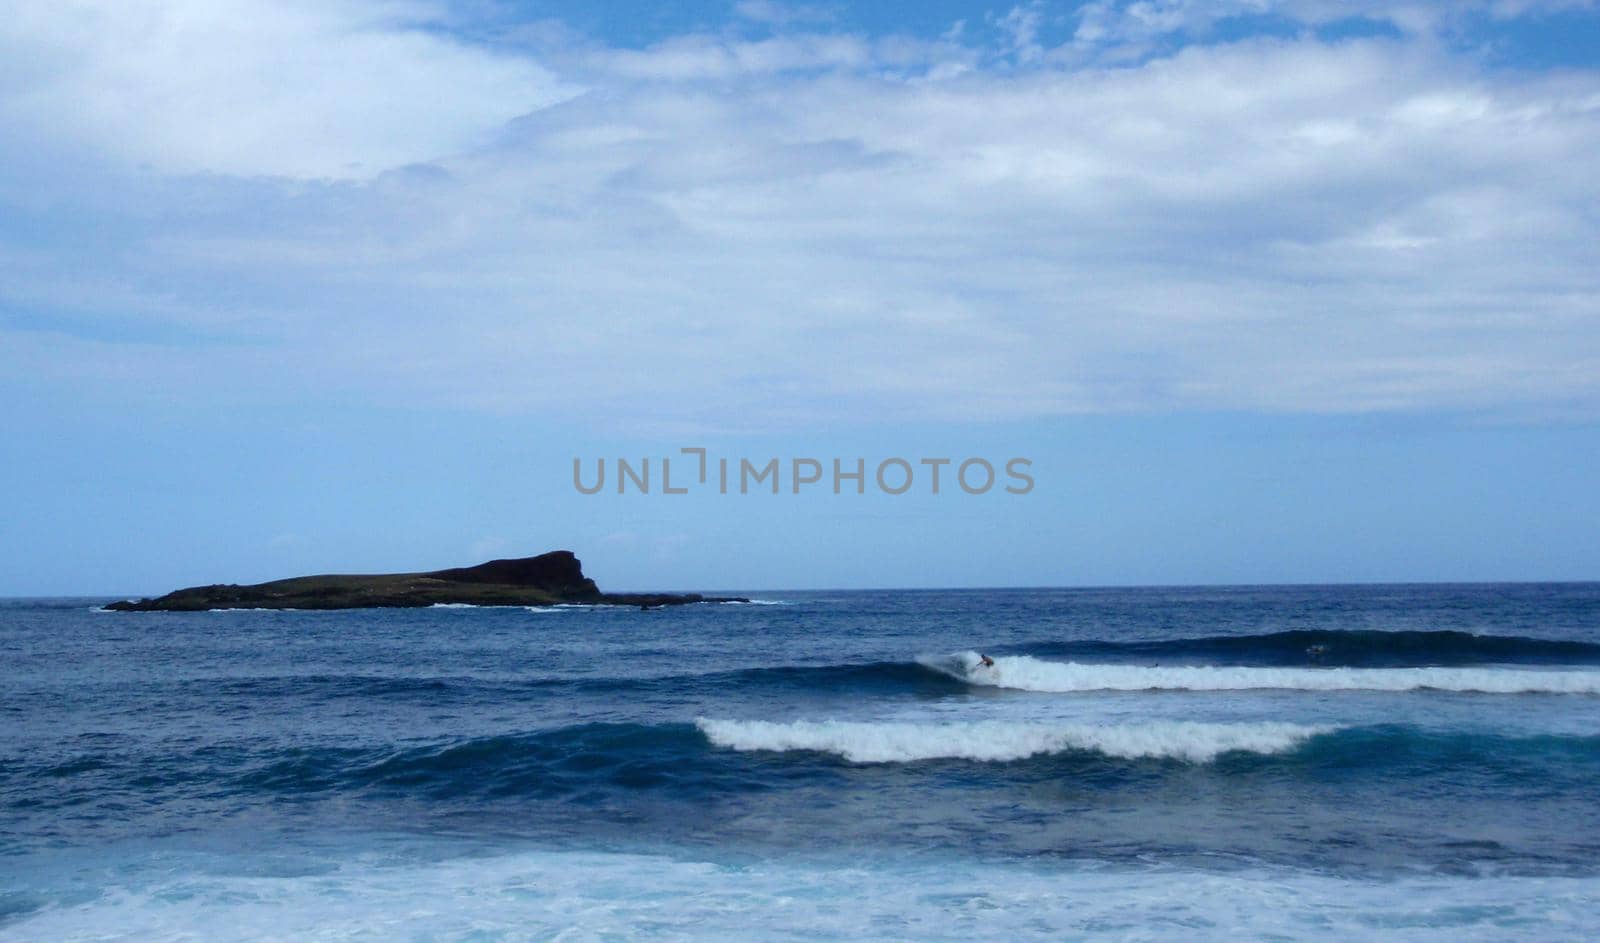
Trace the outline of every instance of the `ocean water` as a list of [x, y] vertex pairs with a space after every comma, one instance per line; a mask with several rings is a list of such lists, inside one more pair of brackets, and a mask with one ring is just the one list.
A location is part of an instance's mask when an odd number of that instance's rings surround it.
[[750, 593], [758, 602], [650, 610], [578, 607], [159, 614], [97, 612], [98, 599], [0, 601], [0, 940], [828, 940], [1225, 939], [1571, 940], [1600, 938], [1600, 584]]

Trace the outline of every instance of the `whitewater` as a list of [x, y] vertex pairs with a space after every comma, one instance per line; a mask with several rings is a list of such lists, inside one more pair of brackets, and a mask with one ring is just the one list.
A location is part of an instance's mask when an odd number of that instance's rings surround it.
[[782, 940], [1338, 939], [1571, 941], [1600, 934], [1600, 585], [1528, 585], [771, 593], [738, 591], [758, 602], [651, 610], [599, 607], [479, 607], [321, 612], [104, 613], [95, 600], [0, 600], [0, 941], [230, 941]]
[[1204, 763], [1230, 751], [1273, 753], [1286, 751], [1331, 728], [1272, 722], [1233, 725], [1180, 722], [1114, 726], [1020, 724], [993, 722], [929, 724], [816, 721], [777, 722], [701, 719], [696, 724], [713, 744], [739, 750], [809, 750], [833, 753], [855, 762], [904, 762], [946, 758], [982, 761], [1006, 761], [1071, 750], [1090, 751], [1123, 759], [1164, 758]]
[[1026, 655], [996, 658], [992, 667], [981, 666], [979, 653], [970, 651], [944, 657], [924, 656], [918, 662], [969, 684], [1047, 693], [1107, 691], [1212, 691], [1286, 689], [1309, 691], [1407, 691], [1428, 690], [1506, 694], [1554, 693], [1600, 695], [1600, 670], [1567, 671], [1508, 668], [1415, 667], [1371, 669], [1342, 667], [1322, 668], [1280, 668], [1233, 666], [1151, 666], [1065, 663], [1043, 660]]

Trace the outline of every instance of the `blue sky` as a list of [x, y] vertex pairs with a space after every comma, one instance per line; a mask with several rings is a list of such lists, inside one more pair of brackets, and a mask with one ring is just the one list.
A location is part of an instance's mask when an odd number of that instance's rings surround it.
[[[129, 593], [319, 571], [443, 566], [570, 546], [603, 586], [622, 589], [1599, 578], [1600, 431], [1600, 9], [1588, 2], [1379, 3], [1362, 0], [1244, 0], [1002, 4], [556, 3], [404, 0], [96, 2], [20, 4], [0, 33], [0, 393], [9, 405], [0, 444], [0, 594]], [[730, 456], [1032, 458], [1037, 486], [1029, 495], [579, 495], [571, 485], [572, 458], [659, 456], [698, 444]]]

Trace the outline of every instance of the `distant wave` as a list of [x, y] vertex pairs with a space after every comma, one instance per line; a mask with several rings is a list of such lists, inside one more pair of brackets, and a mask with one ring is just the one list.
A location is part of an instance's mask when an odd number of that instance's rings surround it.
[[815, 721], [778, 722], [698, 719], [696, 725], [714, 745], [742, 751], [814, 751], [832, 753], [857, 763], [889, 763], [941, 759], [985, 761], [1013, 761], [1044, 754], [1087, 750], [1122, 759], [1175, 759], [1203, 764], [1233, 750], [1267, 754], [1287, 751], [1332, 728], [1273, 722], [1232, 724], [1165, 722], [1124, 725], [1048, 725], [991, 721], [940, 724]]
[[601, 607], [590, 604], [556, 603], [558, 604], [523, 606], [500, 607], [496, 608], [520, 608], [528, 612], [547, 613], [595, 609]]
[[1600, 664], [1600, 644], [1567, 640], [1540, 639], [1520, 636], [1482, 635], [1457, 631], [1295, 630], [1272, 633], [1137, 641], [1085, 640], [1035, 643], [1019, 647], [1026, 654], [1074, 659], [1107, 660], [1149, 659], [1249, 665], [1295, 665], [1375, 667], [1526, 663], [1543, 664]]
[[1365, 690], [1388, 691], [1435, 690], [1505, 694], [1537, 693], [1600, 694], [1600, 671], [1555, 671], [1484, 668], [1421, 667], [1413, 668], [1280, 668], [1229, 666], [1148, 666], [1044, 661], [1027, 655], [996, 657], [992, 667], [981, 666], [978, 653], [969, 651], [946, 656], [924, 656], [919, 663], [971, 685], [1053, 693], [1165, 690], [1208, 691], [1278, 689], [1317, 691]]
[[1462, 668], [1319, 668], [1226, 666], [1147, 666], [1116, 663], [1055, 662], [1024, 655], [995, 657], [995, 669], [979, 668], [976, 652], [964, 652], [912, 660], [810, 665], [787, 665], [663, 673], [658, 675], [561, 677], [534, 672], [523, 678], [511, 672], [487, 676], [273, 675], [192, 679], [184, 683], [191, 693], [210, 686], [220, 695], [328, 699], [365, 697], [446, 704], [496, 703], [507, 697], [586, 695], [682, 697], [697, 700], [717, 692], [772, 693], [851, 692], [861, 696], [955, 697], [979, 688], [1038, 692], [1292, 690], [1315, 691], [1407, 691], [1430, 690], [1495, 693], [1600, 694], [1600, 671], [1488, 667]]

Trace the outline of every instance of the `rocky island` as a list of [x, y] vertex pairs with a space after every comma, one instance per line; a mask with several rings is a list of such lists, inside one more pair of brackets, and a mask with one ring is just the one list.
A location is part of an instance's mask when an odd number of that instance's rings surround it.
[[116, 611], [199, 611], [215, 609], [296, 609], [319, 610], [383, 607], [423, 607], [442, 604], [537, 606], [567, 603], [651, 607], [707, 602], [749, 602], [741, 597], [709, 597], [698, 594], [603, 594], [593, 580], [583, 575], [580, 562], [571, 551], [559, 550], [532, 557], [496, 560], [470, 567], [425, 572], [373, 575], [321, 575], [292, 578], [252, 585], [220, 584], [180, 589], [160, 597], [114, 602], [103, 608]]

